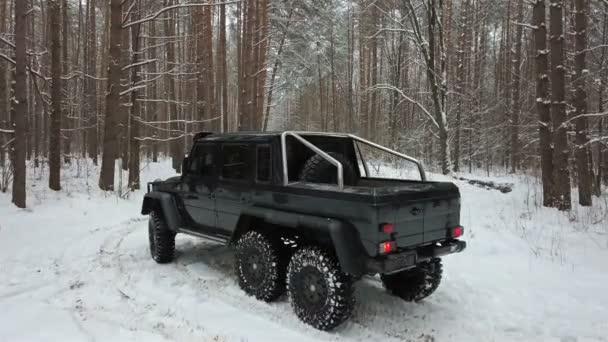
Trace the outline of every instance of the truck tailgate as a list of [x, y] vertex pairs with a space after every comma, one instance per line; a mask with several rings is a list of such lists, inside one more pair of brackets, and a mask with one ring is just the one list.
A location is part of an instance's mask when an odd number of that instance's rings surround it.
[[[379, 206], [378, 218], [380, 223], [392, 223], [394, 227], [393, 237], [400, 248], [446, 239], [449, 229], [459, 225], [460, 197], [458, 189], [453, 183], [443, 182], [423, 182], [409, 184], [403, 187], [390, 189], [391, 195], [381, 196], [383, 204]], [[380, 233], [380, 240], [387, 238]]]

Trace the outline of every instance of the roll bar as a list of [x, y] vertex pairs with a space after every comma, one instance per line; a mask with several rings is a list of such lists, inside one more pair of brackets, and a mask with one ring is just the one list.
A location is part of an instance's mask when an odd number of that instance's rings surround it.
[[[390, 149], [352, 134], [314, 132], [298, 131], [286, 131], [281, 134], [282, 169], [283, 177], [283, 185], [285, 186], [289, 185], [289, 179], [286, 142], [287, 136], [291, 136], [332, 164], [337, 167], [337, 185], [340, 190], [344, 189], [343, 167], [341, 163], [330, 155], [317, 147], [301, 136], [301, 134], [308, 135], [317, 135], [338, 137], [349, 138], [355, 141], [362, 143], [412, 162], [416, 164], [421, 175], [421, 178], [424, 182], [427, 178], [420, 162], [414, 158]], [[359, 150], [360, 157], [367, 173], [367, 167]]]

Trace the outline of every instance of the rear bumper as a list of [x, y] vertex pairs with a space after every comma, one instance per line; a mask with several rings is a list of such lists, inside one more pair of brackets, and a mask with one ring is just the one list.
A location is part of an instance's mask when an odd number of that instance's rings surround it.
[[366, 273], [371, 274], [386, 274], [395, 273], [413, 267], [418, 263], [432, 258], [439, 257], [450, 254], [458, 253], [462, 251], [466, 248], [466, 242], [458, 240], [450, 240], [441, 244], [441, 246], [431, 245], [387, 255], [381, 259], [377, 258], [369, 259], [366, 264]]

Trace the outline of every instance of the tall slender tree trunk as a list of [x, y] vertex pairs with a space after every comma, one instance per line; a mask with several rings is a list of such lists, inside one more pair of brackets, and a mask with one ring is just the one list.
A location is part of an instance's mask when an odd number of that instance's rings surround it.
[[49, 188], [57, 191], [61, 189], [60, 181], [61, 155], [62, 146], [61, 141], [62, 103], [62, 68], [61, 31], [61, 8], [58, 0], [49, 0], [49, 11], [51, 23], [51, 56], [52, 92], [51, 96], [52, 106], [50, 128], [49, 155]]
[[121, 72], [120, 68], [121, 56], [121, 42], [122, 38], [121, 34], [122, 20], [122, 0], [111, 0], [110, 5], [110, 27], [109, 50], [108, 89], [107, 88], [105, 122], [103, 142], [103, 148], [102, 163], [99, 183], [99, 187], [103, 190], [110, 191], [114, 190], [115, 160], [118, 158], [119, 148], [120, 131], [118, 125], [119, 121], [120, 103], [120, 87]]
[[[170, 153], [172, 160], [172, 167], [177, 173], [181, 172], [181, 166], [183, 158], [183, 153], [182, 141], [183, 139], [178, 131], [179, 127], [177, 121], [179, 118], [179, 113], [176, 102], [177, 101], [175, 80], [173, 76], [167, 74], [165, 80], [167, 83], [167, 99], [169, 102], [167, 106], [167, 116], [170, 123], [169, 127], [171, 131]], [[164, 32], [167, 37], [175, 37], [175, 13], [169, 13], [164, 23]], [[175, 45], [172, 41], [166, 44], [167, 54], [167, 68], [171, 70], [176, 67]], [[173, 4], [174, 0], [166, 0], [165, 6], [169, 6]]]
[[369, 73], [367, 69], [369, 65], [368, 58], [369, 60], [368, 33], [368, 1], [366, 0], [360, 0], [359, 31], [359, 121], [360, 125], [359, 130], [360, 134], [367, 138], [368, 136], [368, 77]]
[[[140, 124], [139, 122], [141, 114], [140, 109], [140, 102], [138, 97], [139, 93], [135, 88], [141, 80], [138, 71], [138, 67], [132, 67], [131, 72], [131, 85], [132, 89], [131, 96], [131, 108], [129, 117], [130, 125], [130, 144], [129, 186], [132, 191], [140, 189], [140, 146], [139, 133]], [[140, 32], [141, 24], [131, 26], [131, 45], [133, 53], [131, 62], [134, 66], [139, 62], [140, 48]], [[133, 20], [138, 20], [140, 16], [140, 0], [135, 0], [136, 4], [134, 8]]]
[[227, 132], [229, 128], [228, 101], [228, 87], [227, 64], [227, 51], [226, 28], [226, 4], [220, 5], [219, 24], [219, 53], [218, 51], [219, 59], [219, 73], [218, 77], [221, 81], [220, 85], [220, 92], [221, 96], [217, 97], [220, 102], [221, 100], [222, 132]]
[[565, 95], [565, 70], [563, 57], [564, 55], [564, 36], [563, 27], [562, 4], [562, 0], [550, 0], [550, 39], [551, 61], [551, 88], [552, 92], [551, 101], [551, 107], [553, 126], [553, 161], [554, 167], [553, 174], [556, 193], [556, 207], [560, 210], [570, 210], [571, 204], [570, 173], [568, 167], [568, 158], [569, 152], [567, 134], [567, 123]]
[[[10, 112], [8, 95], [9, 91], [7, 80], [8, 63], [4, 61], [0, 61], [0, 129], [10, 130]], [[5, 166], [7, 152], [8, 148], [4, 147], [9, 139], [7, 134], [0, 134], [0, 169]], [[8, 12], [6, 3], [2, 2], [0, 5], [0, 32], [5, 32], [5, 24]], [[6, 191], [3, 187], [0, 191]]]
[[[511, 151], [511, 172], [514, 174], [519, 166], [519, 156], [520, 152], [519, 133], [520, 120], [521, 102], [520, 96], [521, 80], [522, 41], [523, 33], [523, 26], [518, 24], [516, 30], [515, 53], [513, 61], [512, 83], [511, 87], [513, 92], [513, 96], [511, 114], [511, 135], [510, 139]], [[524, 0], [518, 0], [517, 17], [517, 23], [522, 23], [524, 14], [523, 10]]]
[[574, 114], [577, 119], [575, 120], [576, 128], [576, 155], [577, 174], [579, 193], [579, 204], [583, 206], [592, 206], [592, 180], [593, 176], [590, 167], [590, 156], [591, 156], [589, 144], [588, 119], [583, 116], [587, 111], [587, 102], [585, 66], [585, 53], [587, 42], [587, 1], [583, 0], [575, 0], [576, 11], [575, 16], [575, 69], [574, 80], [575, 94], [574, 105], [575, 109]]
[[86, 45], [87, 43], [86, 75], [84, 83], [85, 89], [85, 112], [84, 114], [87, 118], [87, 148], [89, 157], [92, 159], [94, 164], [97, 165], [98, 151], [98, 129], [97, 106], [97, 83], [96, 79], [97, 73], [97, 47], [96, 9], [96, 0], [88, 0], [87, 7], [87, 32]]
[[537, 75], [536, 86], [536, 105], [539, 118], [539, 130], [542, 180], [543, 192], [543, 206], [555, 206], [555, 196], [553, 180], [553, 158], [552, 143], [551, 120], [549, 90], [549, 69], [547, 43], [546, 14], [545, 0], [537, 0], [534, 4], [533, 11], [532, 26], [534, 30], [534, 43], [536, 51], [536, 71]]
[[26, 194], [25, 190], [26, 178], [26, 151], [25, 140], [27, 107], [26, 86], [26, 67], [27, 63], [26, 48], [26, 19], [28, 8], [26, 1], [15, 1], [15, 24], [14, 28], [15, 40], [15, 76], [14, 93], [15, 100], [12, 105], [14, 128], [13, 157], [13, 171], [14, 169], [12, 201], [18, 208], [26, 208]]
[[62, 98], [62, 116], [63, 116], [62, 120], [63, 126], [68, 130], [64, 130], [60, 137], [59, 144], [63, 145], [63, 154], [65, 163], [70, 163], [72, 133], [69, 129], [73, 126], [73, 119], [71, 114], [68, 83], [67, 78], [70, 71], [70, 65], [68, 51], [69, 40], [68, 27], [68, 0], [62, 0], [61, 9], [61, 16], [62, 22], [60, 26], [62, 35], [61, 39], [62, 41], [61, 45], [62, 49], [62, 75], [67, 79], [61, 83], [61, 90], [64, 95]]

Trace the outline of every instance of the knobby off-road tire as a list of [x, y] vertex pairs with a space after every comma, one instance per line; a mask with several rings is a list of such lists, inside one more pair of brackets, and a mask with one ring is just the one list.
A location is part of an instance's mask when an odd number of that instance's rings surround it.
[[282, 255], [285, 248], [281, 245], [280, 239], [272, 239], [257, 231], [249, 231], [242, 236], [238, 241], [236, 247], [236, 259], [235, 263], [239, 286], [249, 295], [261, 300], [268, 302], [274, 301], [282, 295], [285, 291], [285, 282], [287, 258]]
[[349, 275], [343, 273], [335, 256], [317, 247], [305, 247], [295, 252], [288, 266], [287, 287], [292, 306], [296, 314], [303, 322], [321, 330], [330, 330], [338, 326], [349, 318], [355, 306], [353, 280]]
[[149, 243], [151, 256], [158, 264], [169, 263], [174, 259], [175, 253], [175, 233], [169, 230], [162, 216], [157, 211], [151, 211], [149, 218], [149, 227], [148, 231], [149, 235]]
[[[302, 168], [299, 177], [299, 181], [319, 183], [336, 184], [337, 182], [337, 176], [336, 167], [319, 155], [314, 155], [307, 160]], [[343, 168], [343, 177], [344, 185], [355, 185], [357, 178], [354, 165], [350, 161], [348, 158], [341, 154], [331, 152], [328, 154], [341, 163]]]
[[442, 278], [442, 264], [440, 258], [435, 258], [431, 260], [420, 264], [417, 267], [394, 274], [381, 276], [382, 281], [386, 289], [393, 294], [407, 301], [419, 301], [431, 295], [438, 287]]

